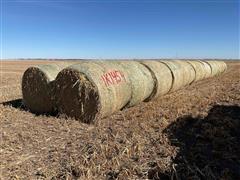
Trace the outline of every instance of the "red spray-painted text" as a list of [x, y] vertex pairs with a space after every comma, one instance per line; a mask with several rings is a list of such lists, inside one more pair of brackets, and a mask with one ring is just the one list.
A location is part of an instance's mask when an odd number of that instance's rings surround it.
[[126, 81], [125, 77], [123, 73], [117, 70], [112, 70], [114, 71], [111, 71], [102, 75], [101, 78], [106, 86], [118, 84], [122, 82], [126, 82]]

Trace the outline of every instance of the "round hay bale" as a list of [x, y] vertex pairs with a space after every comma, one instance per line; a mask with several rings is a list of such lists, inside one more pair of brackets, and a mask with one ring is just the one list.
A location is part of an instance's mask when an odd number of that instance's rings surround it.
[[218, 67], [214, 61], [206, 61], [204, 62], [208, 63], [211, 68], [211, 77], [212, 77], [218, 74]]
[[223, 61], [218, 61], [218, 63], [221, 69], [220, 68], [220, 73], [222, 73], [226, 71], [227, 67], [225, 62]]
[[203, 64], [201, 62], [197, 61], [186, 61], [191, 64], [195, 71], [196, 75], [194, 81], [194, 82], [197, 81], [201, 80], [205, 78], [205, 71], [204, 67], [205, 68]]
[[220, 61], [206, 61], [211, 67], [212, 68], [212, 72], [211, 76], [214, 77], [212, 76], [220, 75], [223, 71], [224, 68], [222, 66], [222, 62]]
[[220, 61], [221, 67], [221, 72], [222, 74], [225, 70], [225, 63], [222, 61]]
[[187, 85], [191, 84], [194, 80], [196, 75], [194, 69], [190, 64], [185, 61], [176, 60], [173, 60], [169, 61], [159, 61], [167, 65], [171, 71], [173, 75], [173, 82], [170, 92], [175, 91]]
[[220, 75], [223, 71], [223, 69], [221, 61], [214, 61], [217, 67], [218, 67], [218, 71], [217, 75]]
[[203, 64], [204, 68], [204, 72], [205, 74], [204, 79], [211, 77], [212, 71], [211, 66], [207, 63], [204, 61], [199, 60], [199, 62]]
[[173, 76], [171, 71], [166, 64], [162, 63], [158, 61], [147, 60], [145, 61], [141, 61], [141, 63], [147, 67], [150, 71], [152, 74], [152, 76], [155, 81], [155, 87], [151, 95], [147, 100], [148, 101], [158, 97], [167, 93], [170, 91], [173, 81]]
[[227, 65], [223, 60], [222, 62], [224, 69], [223, 73], [224, 72], [227, 70]]
[[152, 93], [154, 89], [155, 83], [151, 73], [148, 68], [144, 65], [137, 61], [114, 61], [117, 63], [121, 65], [127, 73], [130, 80], [132, 92], [131, 94], [131, 98], [128, 104], [127, 103], [127, 107], [130, 107], [135, 105], [147, 99]]
[[103, 62], [94, 61], [90, 62], [84, 62], [80, 64], [76, 64], [68, 67], [61, 71], [58, 75], [56, 79], [56, 101], [59, 112], [67, 115], [83, 122], [89, 123], [94, 121], [100, 117], [104, 117], [110, 115], [124, 107], [131, 99], [131, 86], [129, 78], [127, 73], [122, 66], [117, 63], [111, 62]]
[[221, 74], [223, 71], [223, 67], [221, 61], [215, 61], [216, 65], [217, 63], [218, 69], [218, 74], [217, 75]]
[[22, 79], [22, 90], [23, 102], [26, 107], [31, 111], [35, 113], [49, 113], [53, 111], [54, 111], [54, 81], [58, 73], [64, 68], [73, 63], [66, 63], [62, 62], [64, 63], [55, 64], [39, 65], [31, 67], [28, 68], [24, 73]]

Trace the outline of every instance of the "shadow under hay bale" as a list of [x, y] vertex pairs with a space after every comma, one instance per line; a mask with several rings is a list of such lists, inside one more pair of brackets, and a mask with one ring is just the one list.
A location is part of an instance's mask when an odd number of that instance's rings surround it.
[[[223, 106], [217, 105], [210, 110], [208, 116], [204, 118], [194, 118], [189, 116], [180, 118], [163, 131], [168, 135], [172, 145], [179, 147], [179, 152], [173, 162], [175, 169], [170, 172], [165, 173], [169, 178], [174, 177], [174, 179], [240, 179], [240, 110], [240, 106]], [[158, 174], [158, 171], [154, 171], [155, 174], [151, 173], [151, 177], [163, 176], [163, 174]]]
[[24, 104], [23, 103], [22, 99], [14, 99], [16, 100], [12, 100], [1, 103], [2, 104], [5, 106], [9, 106], [19, 109], [24, 110], [25, 108]]
[[4, 106], [9, 106], [20, 110], [27, 111], [28, 111], [36, 115], [37, 116], [43, 115], [50, 116], [57, 116], [58, 114], [58, 112], [56, 111], [49, 113], [41, 113], [31, 112], [31, 110], [30, 110], [24, 105], [23, 100], [24, 99], [18, 98], [20, 99], [16, 99], [0, 103], [1, 104]]

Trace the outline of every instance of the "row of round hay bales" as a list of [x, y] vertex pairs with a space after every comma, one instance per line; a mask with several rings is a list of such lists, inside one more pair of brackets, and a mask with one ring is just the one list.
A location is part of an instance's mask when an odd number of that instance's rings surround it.
[[146, 61], [85, 61], [76, 64], [46, 65], [29, 68], [24, 74], [23, 79], [23, 95], [24, 103], [33, 111], [41, 113], [44, 112], [49, 112], [56, 109], [60, 112], [83, 122], [93, 122], [100, 117], [106, 117], [123, 108], [133, 106], [143, 101], [149, 101], [160, 96], [179, 89], [196, 81], [218, 74], [223, 71], [225, 67], [223, 63], [219, 62], [189, 61], [172, 60], [172, 61]]
[[23, 102], [32, 112], [39, 113], [48, 113], [54, 111], [55, 104], [54, 98], [55, 90], [55, 86], [54, 82], [57, 75], [61, 70], [74, 63], [72, 62], [59, 62], [58, 64], [54, 64], [38, 65], [31, 67], [28, 68], [24, 73], [22, 79], [22, 88]]
[[195, 77], [195, 70], [192, 65], [185, 61], [176, 60], [172, 61], [159, 61], [164, 64], [169, 68], [172, 73], [172, 77], [173, 77], [172, 81], [172, 85], [170, 91], [175, 91], [185, 86], [190, 84], [194, 81]]
[[208, 78], [212, 76], [212, 69], [210, 65], [206, 62], [204, 61], [200, 61], [200, 60], [197, 62], [201, 62], [204, 67], [204, 70], [205, 74], [204, 79]]
[[87, 62], [70, 66], [59, 73], [56, 79], [56, 98], [58, 110], [62, 113], [80, 120], [84, 122], [92, 122], [101, 117], [105, 117], [125, 107], [133, 106], [149, 98], [153, 94], [156, 83], [155, 80], [152, 76], [152, 72], [144, 65], [136, 61], [90, 61], [92, 62]]
[[222, 61], [205, 61], [211, 68], [211, 77], [218, 75], [224, 72], [225, 70], [226, 72], [227, 67], [226, 63]]
[[[177, 61], [143, 61], [139, 62], [131, 61], [93, 61], [71, 66], [60, 72], [56, 80], [57, 88], [57, 103], [59, 111], [73, 117], [85, 122], [90, 122], [94, 121], [99, 117], [105, 117], [125, 107], [133, 106], [143, 101], [150, 100], [155, 97], [158, 97], [172, 91], [174, 91], [193, 82], [204, 78], [205, 76], [203, 63], [197, 62], [195, 66], [193, 62]], [[199, 71], [198, 66], [200, 66], [200, 73]], [[198, 71], [198, 78], [196, 75]]]

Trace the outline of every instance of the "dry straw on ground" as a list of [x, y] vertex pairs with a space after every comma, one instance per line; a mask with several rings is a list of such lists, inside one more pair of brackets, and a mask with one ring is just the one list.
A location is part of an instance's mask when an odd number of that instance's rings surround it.
[[[22, 110], [16, 103], [16, 99], [21, 97], [21, 89], [14, 87], [8, 87], [8, 92], [0, 91], [4, 94], [1, 98], [1, 102], [12, 101], [0, 105], [0, 123], [2, 138], [0, 145], [1, 152], [0, 179], [123, 179], [196, 179], [240, 179], [239, 166], [240, 153], [239, 149], [240, 143], [239, 124], [240, 92], [239, 73], [240, 61], [236, 62], [228, 62], [228, 68], [227, 73], [197, 82], [187, 87], [147, 103], [143, 103], [103, 119], [94, 125], [88, 125], [67, 119], [52, 117], [38, 116]], [[4, 74], [1, 87], [16, 83], [20, 84], [21, 75], [15, 74]], [[14, 72], [23, 72], [29, 65], [30, 61], [12, 62], [10, 66], [15, 68]], [[6, 67], [10, 63], [2, 61], [6, 71], [10, 71]], [[32, 65], [36, 61], [31, 61]]]

